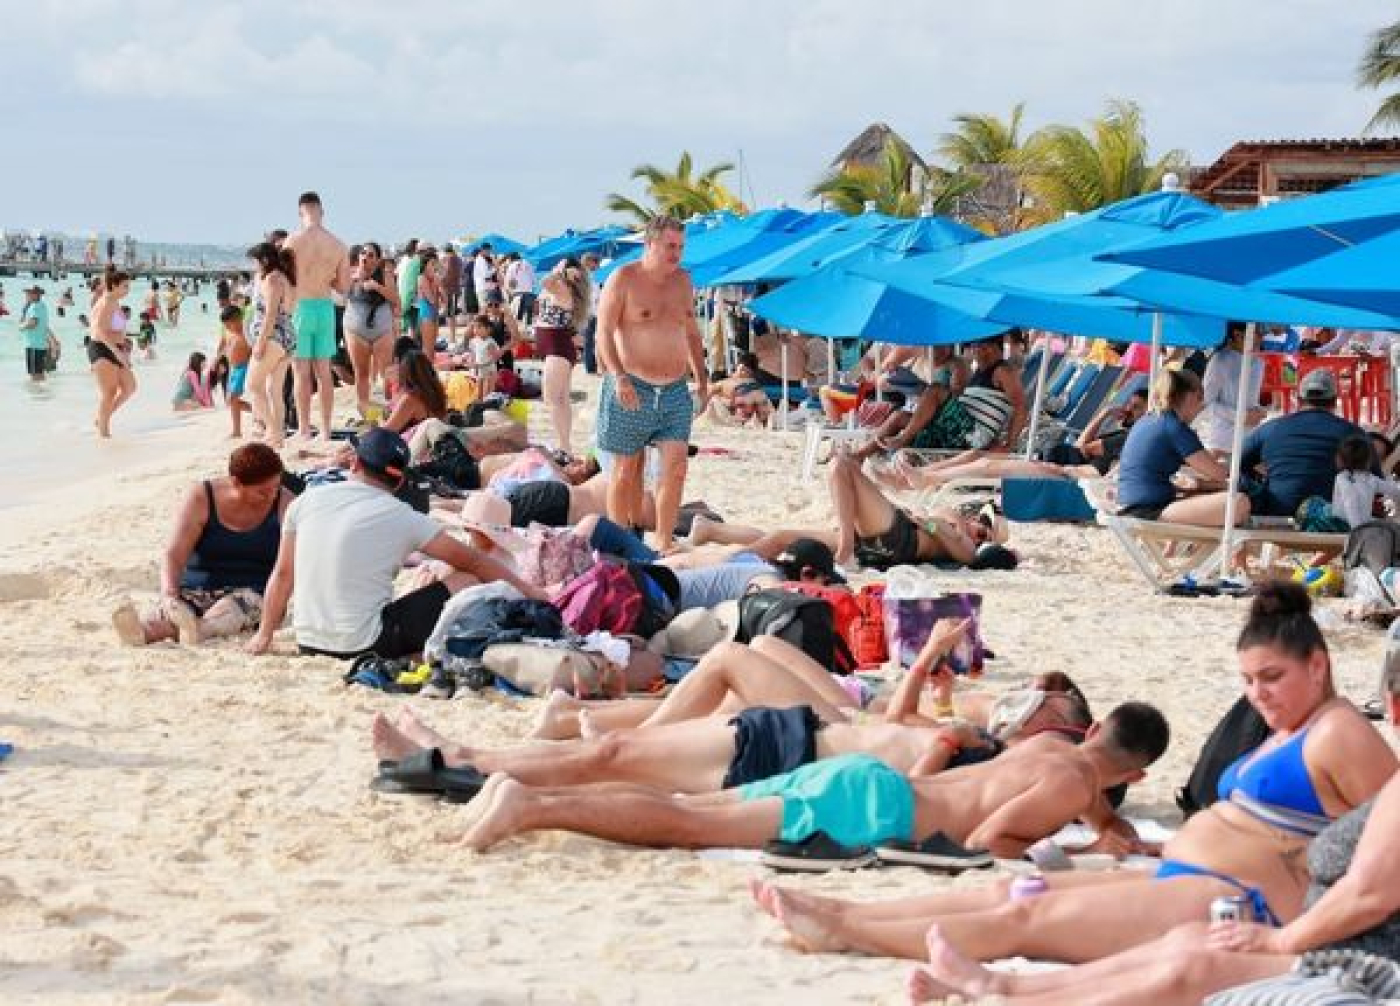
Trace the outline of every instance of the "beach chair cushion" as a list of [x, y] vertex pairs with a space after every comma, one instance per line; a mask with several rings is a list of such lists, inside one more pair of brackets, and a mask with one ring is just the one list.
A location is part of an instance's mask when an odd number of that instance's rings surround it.
[[1008, 477], [1002, 479], [1002, 512], [1008, 520], [1020, 522], [1050, 521], [1054, 520], [1092, 522], [1097, 513], [1076, 481], [1060, 478]]

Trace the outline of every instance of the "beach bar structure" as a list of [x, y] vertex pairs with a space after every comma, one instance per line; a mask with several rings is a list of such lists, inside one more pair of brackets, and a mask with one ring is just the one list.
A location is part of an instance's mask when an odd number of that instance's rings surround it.
[[1209, 166], [1192, 170], [1189, 186], [1191, 194], [1228, 210], [1250, 209], [1282, 199], [1289, 199], [1323, 192], [1354, 181], [1400, 172], [1400, 138], [1245, 141], [1234, 144]]

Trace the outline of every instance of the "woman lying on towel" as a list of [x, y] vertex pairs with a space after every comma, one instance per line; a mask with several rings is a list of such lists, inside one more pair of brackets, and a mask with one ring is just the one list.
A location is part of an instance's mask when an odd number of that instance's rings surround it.
[[[1184, 466], [1199, 478], [1223, 486], [1228, 483], [1229, 470], [1208, 451], [1190, 425], [1204, 409], [1204, 396], [1200, 380], [1189, 370], [1163, 370], [1159, 376], [1153, 399], [1153, 412], [1134, 424], [1124, 445], [1118, 471], [1118, 502], [1121, 516], [1172, 523], [1212, 527], [1223, 527], [1230, 494], [1227, 490], [1180, 497], [1173, 479]], [[1247, 521], [1250, 511], [1248, 496], [1235, 492], [1235, 524]]]
[[248, 443], [231, 452], [227, 476], [203, 481], [186, 491], [161, 563], [161, 600], [154, 609], [141, 613], [128, 601], [112, 612], [113, 626], [124, 643], [135, 646], [175, 639], [190, 645], [212, 638], [236, 634], [256, 627], [261, 616], [262, 596], [276, 560], [281, 536], [281, 518], [294, 497], [282, 486], [283, 466], [277, 451], [261, 443]]
[[1307, 843], [1330, 823], [1374, 797], [1395, 771], [1396, 756], [1365, 717], [1335, 692], [1327, 648], [1303, 589], [1287, 583], [1262, 587], [1236, 644], [1246, 695], [1274, 732], [1265, 745], [1234, 763], [1221, 777], [1219, 802], [1189, 818], [1165, 848], [1162, 864], [1153, 876], [1139, 871], [1046, 874], [1049, 891], [1032, 899], [1009, 901], [1007, 881], [891, 902], [856, 903], [773, 888], [763, 902], [803, 945], [817, 951], [852, 951], [917, 959], [927, 956], [925, 936], [936, 925], [940, 939], [963, 956], [979, 961], [1021, 956], [1075, 963], [1099, 960], [1164, 935], [1176, 927], [1206, 919], [1215, 897], [1242, 897], [1259, 921], [1293, 921], [1302, 909], [1307, 879], [1304, 857]]
[[969, 451], [945, 460], [920, 465], [917, 453], [898, 452], [889, 467], [882, 467], [872, 473], [876, 482], [896, 488], [915, 489], [939, 486], [958, 479], [1021, 477], [1040, 478], [1094, 478], [1106, 476], [1119, 459], [1132, 427], [1147, 412], [1148, 392], [1143, 389], [1132, 393], [1126, 405], [1105, 407], [1091, 421], [1073, 445], [1060, 444], [1043, 453], [1039, 460], [989, 454], [985, 451]]
[[998, 517], [967, 517], [946, 508], [936, 508], [917, 518], [892, 503], [862, 470], [859, 457], [843, 449], [834, 456], [829, 483], [838, 523], [838, 530], [788, 529], [766, 532], [756, 528], [698, 520], [694, 522], [690, 544], [744, 545], [760, 555], [781, 549], [799, 538], [811, 538], [826, 544], [835, 554], [837, 563], [847, 567], [853, 560], [866, 568], [887, 569], [897, 565], [929, 563], [963, 564], [973, 569], [1015, 568], [1017, 557], [1003, 546], [1008, 534], [1006, 522]]
[[[833, 674], [798, 648], [776, 637], [763, 636], [746, 645], [733, 642], [716, 644], [666, 697], [595, 701], [579, 700], [561, 692], [550, 696], [532, 736], [553, 740], [596, 735], [616, 730], [663, 725], [712, 716], [731, 715], [751, 707], [813, 706], [831, 721], [877, 716], [903, 724], [930, 725], [947, 720], [946, 708], [929, 700], [926, 686], [941, 677], [933, 666], [921, 667], [917, 659], [894, 693], [883, 693], [859, 677]], [[1031, 725], [1036, 733], [1058, 728], [1082, 731], [1092, 719], [1086, 698], [1065, 674], [1048, 674], [1033, 679], [1029, 688], [1010, 691], [999, 697], [979, 692], [954, 694], [954, 716], [1000, 740]]]
[[[1400, 776], [1392, 776], [1375, 798], [1326, 827], [1307, 847], [1306, 865], [1311, 877], [1306, 896], [1307, 910], [1279, 929], [1248, 922], [1208, 923], [1203, 917], [1184, 924], [1157, 940], [1075, 968], [1039, 974], [1016, 975], [990, 972], [964, 957], [935, 926], [928, 933], [929, 965], [911, 975], [910, 990], [915, 1001], [944, 998], [957, 992], [973, 1000], [995, 995], [1012, 1004], [1089, 1003], [1110, 1006], [1152, 1003], [1156, 1006], [1193, 1006], [1214, 993], [1245, 983], [1268, 982], [1209, 1000], [1211, 1004], [1271, 1002], [1363, 1002], [1394, 998], [1400, 991], [1400, 887], [1394, 880], [1400, 869]], [[1381, 686], [1391, 724], [1400, 727], [1400, 654], [1391, 651], [1386, 659]], [[1351, 998], [1307, 998], [1302, 993], [1340, 992], [1337, 977], [1326, 972], [1341, 966], [1352, 980]], [[1357, 996], [1357, 986], [1372, 986], [1364, 998]]]

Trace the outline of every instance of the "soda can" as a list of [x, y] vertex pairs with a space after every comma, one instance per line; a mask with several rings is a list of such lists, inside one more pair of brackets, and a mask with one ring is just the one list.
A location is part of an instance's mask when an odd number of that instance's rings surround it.
[[1252, 921], [1252, 909], [1247, 898], [1240, 896], [1230, 896], [1214, 898], [1210, 905], [1210, 917], [1213, 922], [1243, 922]]
[[1017, 877], [1011, 884], [1009, 890], [1009, 900], [1022, 900], [1035, 897], [1045, 893], [1049, 888], [1042, 874], [1036, 872]]

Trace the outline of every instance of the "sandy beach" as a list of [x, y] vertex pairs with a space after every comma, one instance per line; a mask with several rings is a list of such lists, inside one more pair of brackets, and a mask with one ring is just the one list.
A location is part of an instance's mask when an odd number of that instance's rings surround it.
[[[440, 730], [490, 743], [514, 741], [528, 730], [539, 704], [489, 695], [438, 703], [343, 687], [333, 660], [295, 658], [285, 631], [274, 657], [252, 660], [231, 640], [196, 649], [167, 644], [136, 651], [119, 646], [107, 616], [121, 598], [151, 599], [172, 506], [190, 481], [222, 470], [229, 444], [224, 413], [199, 416], [137, 444], [111, 444], [123, 459], [4, 511], [0, 559], [0, 736], [17, 748], [0, 767], [0, 1003], [425, 1003], [902, 1002], [907, 962], [797, 953], [750, 903], [745, 882], [760, 867], [677, 851], [641, 851], [554, 832], [513, 841], [479, 856], [454, 843], [461, 809], [373, 796], [366, 785], [376, 765], [367, 740], [372, 714], [409, 704]], [[1074, 674], [1101, 714], [1122, 698], [1143, 698], [1162, 707], [1175, 731], [1169, 754], [1129, 796], [1128, 814], [1175, 823], [1172, 791], [1182, 783], [1205, 735], [1239, 691], [1233, 648], [1245, 601], [1154, 597], [1104, 532], [1077, 526], [1018, 526], [1012, 536], [1024, 564], [1014, 573], [942, 574], [941, 581], [985, 594], [986, 636], [996, 654], [983, 683], [994, 690], [1050, 669]], [[694, 460], [686, 498], [706, 500], [731, 519], [766, 526], [832, 526], [824, 487], [796, 479], [801, 436], [700, 425], [695, 441], [734, 452]], [[1341, 689], [1357, 702], [1371, 696], [1385, 637], [1343, 624], [1338, 613], [1329, 634]], [[800, 886], [873, 898], [932, 889], [950, 881], [902, 867], [798, 880]], [[593, 385], [580, 417], [591, 430]]]

